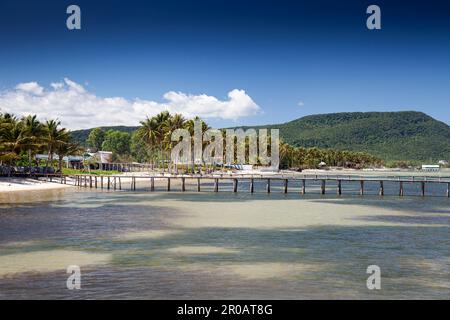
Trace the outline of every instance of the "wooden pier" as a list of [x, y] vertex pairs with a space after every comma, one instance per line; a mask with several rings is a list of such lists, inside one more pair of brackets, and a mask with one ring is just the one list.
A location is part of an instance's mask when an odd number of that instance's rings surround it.
[[[445, 184], [443, 196], [450, 197], [450, 178], [430, 177], [387, 177], [383, 178], [366, 176], [367, 177], [337, 175], [333, 176], [305, 175], [293, 175], [289, 176], [279, 175], [274, 176], [252, 175], [230, 175], [224, 174], [198, 175], [156, 175], [152, 176], [120, 175], [99, 176], [98, 175], [41, 175], [40, 178], [63, 184], [71, 184], [75, 186], [92, 189], [123, 190], [134, 191], [138, 190], [143, 191], [148, 190], [152, 192], [157, 191], [154, 180], [162, 181], [159, 185], [158, 191], [176, 191], [187, 192], [187, 184], [196, 186], [195, 190], [188, 190], [200, 192], [208, 189], [203, 187], [212, 185], [212, 192], [218, 192], [228, 190], [234, 193], [245, 191], [243, 187], [239, 190], [239, 186], [248, 185], [248, 193], [256, 193], [255, 185], [266, 185], [260, 188], [260, 192], [272, 193], [277, 187], [284, 194], [296, 192], [305, 195], [309, 188], [319, 188], [319, 194], [324, 195], [331, 189], [335, 189], [335, 194], [344, 195], [344, 185], [352, 184], [353, 187], [358, 186], [357, 194], [364, 196], [368, 189], [368, 185], [377, 190], [375, 194], [383, 197], [386, 193], [386, 184], [391, 183], [390, 195], [395, 195], [392, 191], [392, 185], [396, 186], [398, 196], [430, 196], [427, 192], [429, 184]], [[407, 193], [404, 188], [412, 185], [419, 189], [417, 193]], [[174, 180], [181, 186], [175, 189], [171, 186]], [[124, 182], [129, 183], [129, 187], [124, 186]]]

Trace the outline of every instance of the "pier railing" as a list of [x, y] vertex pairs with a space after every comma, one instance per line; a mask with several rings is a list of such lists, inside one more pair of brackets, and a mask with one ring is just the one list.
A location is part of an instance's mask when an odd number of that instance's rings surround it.
[[[325, 194], [331, 190], [341, 196], [344, 192], [344, 184], [349, 183], [358, 184], [358, 195], [365, 195], [369, 182], [373, 189], [376, 182], [377, 195], [385, 196], [386, 184], [395, 184], [399, 196], [406, 196], [405, 186], [413, 184], [418, 186], [419, 192], [407, 196], [419, 195], [424, 197], [430, 195], [427, 191], [429, 185], [434, 184], [445, 185], [442, 196], [450, 197], [450, 177], [410, 176], [388, 176], [384, 177], [376, 176], [334, 175], [308, 175], [294, 174], [282, 175], [238, 174], [178, 175], [166, 175], [162, 174], [156, 175], [90, 175], [86, 174], [68, 175], [48, 174], [37, 176], [41, 179], [64, 184], [70, 184], [75, 186], [93, 189], [120, 190], [136, 191], [138, 184], [151, 192], [160, 191], [186, 191], [187, 181], [195, 182], [189, 186], [194, 185], [197, 192], [209, 190], [212, 183], [212, 192], [218, 192], [225, 184], [233, 193], [245, 191], [255, 193], [255, 184], [265, 184], [264, 192], [271, 193], [275, 184], [277, 189], [281, 189], [282, 193], [292, 193], [295, 188], [300, 194], [305, 194], [312, 183], [319, 184], [319, 194]], [[156, 181], [160, 182], [159, 189], [154, 187]], [[178, 188], [173, 187], [173, 181], [178, 182]], [[245, 190], [238, 187], [245, 185]], [[203, 189], [206, 184], [209, 189]], [[297, 184], [297, 188], [292, 187]]]

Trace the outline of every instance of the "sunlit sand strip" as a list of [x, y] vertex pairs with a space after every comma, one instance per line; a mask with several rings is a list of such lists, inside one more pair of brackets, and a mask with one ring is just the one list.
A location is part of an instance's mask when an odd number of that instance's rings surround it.
[[29, 247], [42, 244], [44, 242], [42, 241], [31, 240], [29, 241], [16, 241], [0, 244], [0, 248], [18, 248]]
[[309, 273], [317, 272], [322, 270], [327, 266], [315, 264], [292, 263], [276, 262], [270, 263], [262, 262], [256, 262], [258, 263], [228, 264], [220, 265], [202, 264], [194, 263], [196, 264], [182, 265], [178, 267], [183, 271], [192, 272], [202, 272], [202, 271], [210, 273], [227, 274], [249, 280], [280, 279], [294, 278]]
[[127, 240], [148, 239], [158, 239], [162, 238], [179, 234], [183, 231], [181, 230], [145, 230], [143, 231], [133, 231], [120, 234], [117, 235], [113, 238], [116, 240]]
[[[207, 202], [197, 202], [193, 205], [188, 205], [183, 201], [172, 202], [171, 207], [177, 210], [177, 216], [167, 218], [174, 226], [185, 228], [248, 228], [269, 229], [278, 228], [286, 231], [311, 227], [335, 225], [340, 226], [392, 226], [425, 227], [447, 227], [447, 224], [434, 224], [405, 222], [390, 220], [391, 216], [410, 217], [412, 213], [395, 208], [345, 204], [341, 205], [335, 203], [338, 199], [317, 201], [302, 199], [283, 199], [283, 201], [278, 200], [221, 202], [219, 211], [219, 205], [213, 206]], [[165, 205], [155, 201], [154, 205]], [[427, 214], [426, 209], [423, 210], [422, 214]]]
[[89, 253], [80, 251], [58, 250], [53, 250], [49, 251], [43, 251], [23, 253], [12, 254], [0, 256], [0, 278], [20, 273], [31, 272], [43, 273], [57, 271], [65, 273], [69, 265], [76, 265], [82, 268], [89, 265], [95, 265], [106, 264], [111, 260], [112, 256], [109, 254], [105, 254]]
[[69, 185], [52, 182], [39, 181], [31, 179], [7, 178], [0, 178], [0, 193], [14, 192], [37, 191], [56, 189], [61, 189], [70, 188], [71, 186]]
[[210, 254], [229, 254], [238, 253], [239, 251], [234, 249], [218, 247], [210, 246], [178, 246], [180, 247], [175, 247], [167, 249], [166, 251], [173, 254], [184, 255], [189, 255]]

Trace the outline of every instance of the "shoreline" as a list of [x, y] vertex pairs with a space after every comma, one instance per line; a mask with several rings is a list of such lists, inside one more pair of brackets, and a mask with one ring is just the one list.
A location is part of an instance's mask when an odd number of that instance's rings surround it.
[[49, 182], [27, 178], [18, 178], [4, 177], [0, 177], [0, 193], [13, 193], [31, 191], [42, 191], [60, 189], [64, 189], [72, 187], [71, 185], [61, 184], [54, 182]]

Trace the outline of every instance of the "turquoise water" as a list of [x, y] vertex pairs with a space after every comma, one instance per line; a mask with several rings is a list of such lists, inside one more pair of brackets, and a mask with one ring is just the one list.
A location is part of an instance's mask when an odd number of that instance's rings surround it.
[[[449, 199], [442, 197], [412, 197], [342, 196], [309, 194], [302, 196], [297, 193], [283, 195], [275, 188], [273, 193], [200, 193], [94, 192], [74, 190], [29, 193], [12, 198], [3, 196], [0, 207], [0, 299], [138, 298], [151, 299], [246, 299], [301, 299], [320, 298], [343, 299], [393, 299], [450, 298], [450, 212]], [[67, 274], [64, 267], [69, 264], [80, 264], [82, 290], [67, 290], [66, 285]], [[381, 269], [382, 290], [368, 290], [366, 285], [368, 265], [378, 265]]]

